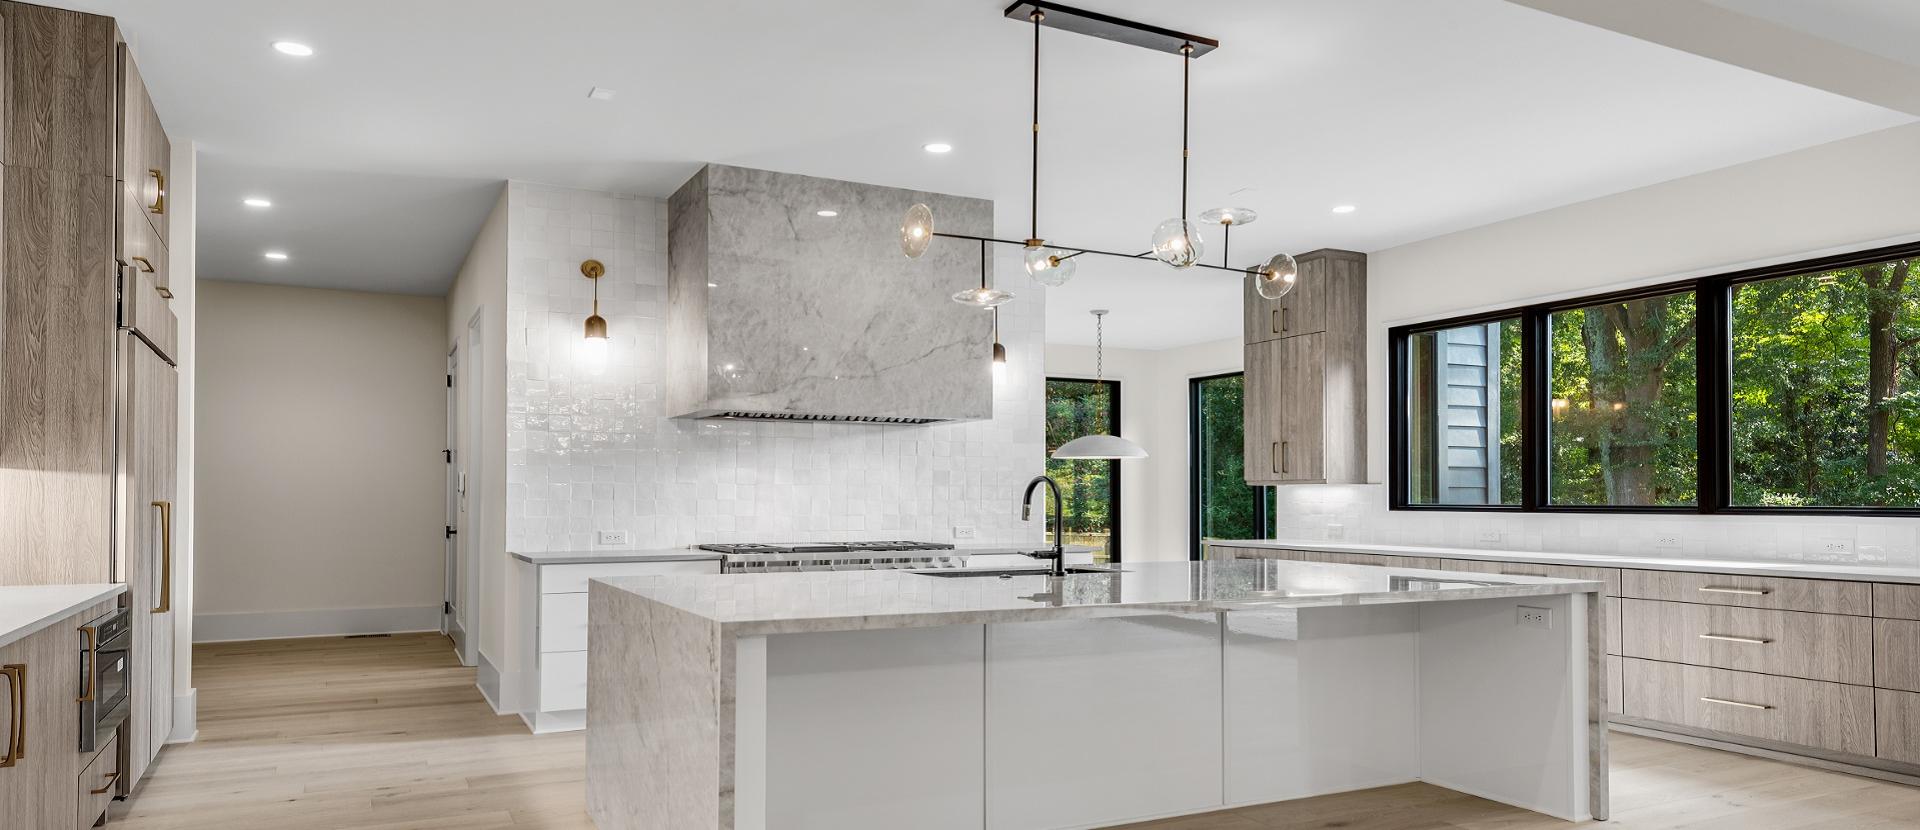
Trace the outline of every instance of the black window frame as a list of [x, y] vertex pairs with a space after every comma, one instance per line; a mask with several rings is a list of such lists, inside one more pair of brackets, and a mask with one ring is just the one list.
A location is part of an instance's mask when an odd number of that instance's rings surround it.
[[[1200, 392], [1202, 383], [1234, 377], [1244, 377], [1244, 370], [1189, 378], [1188, 403], [1189, 519], [1190, 561], [1201, 561], [1204, 553], [1201, 494], [1202, 490], [1200, 426], [1201, 415]], [[1267, 529], [1272, 519], [1269, 509], [1272, 486], [1246, 485], [1260, 492], [1256, 496], [1253, 520], [1259, 532], [1253, 538], [1270, 538]]]
[[[1109, 564], [1122, 562], [1122, 481], [1123, 467], [1119, 459], [1109, 459], [1109, 512], [1111, 531], [1107, 552]], [[1122, 382], [1115, 379], [1079, 377], [1067, 375], [1047, 375], [1045, 383], [1057, 382], [1097, 384], [1108, 388], [1111, 402], [1106, 434], [1120, 436], [1122, 412]], [[1048, 448], [1046, 460], [1051, 460], [1052, 448]], [[1045, 407], [1043, 383], [1043, 427]]]
[[[1904, 259], [1920, 258], [1920, 241], [1674, 281], [1398, 326], [1389, 328], [1389, 506], [1391, 510], [1508, 513], [1606, 514], [1920, 517], [1920, 507], [1856, 506], [1742, 506], [1732, 504], [1731, 426], [1732, 292], [1736, 285]], [[1551, 407], [1548, 382], [1549, 317], [1556, 312], [1690, 291], [1695, 295], [1696, 398], [1698, 503], [1694, 505], [1555, 505], [1547, 502], [1549, 451], [1545, 430]], [[1522, 498], [1521, 504], [1478, 505], [1413, 503], [1408, 500], [1409, 468], [1409, 339], [1413, 335], [1463, 326], [1516, 319], [1522, 320], [1521, 394]]]

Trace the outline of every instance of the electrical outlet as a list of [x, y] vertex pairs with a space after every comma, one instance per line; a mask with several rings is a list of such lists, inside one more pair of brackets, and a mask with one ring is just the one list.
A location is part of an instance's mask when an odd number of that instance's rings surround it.
[[953, 538], [957, 540], [971, 540], [976, 538], [976, 528], [972, 526], [953, 526]]
[[1659, 549], [1679, 550], [1682, 546], [1682, 540], [1680, 535], [1676, 534], [1663, 534], [1657, 536], [1653, 545]]
[[1331, 541], [1339, 541], [1346, 539], [1346, 534], [1344, 525], [1337, 523], [1331, 523], [1327, 525], [1327, 538]]
[[1504, 534], [1501, 530], [1495, 529], [1483, 529], [1478, 532], [1478, 541], [1485, 543], [1500, 543], [1504, 541]]
[[597, 532], [597, 544], [605, 546], [623, 546], [629, 543], [627, 530], [602, 530]]
[[1517, 615], [1516, 624], [1521, 627], [1552, 629], [1552, 614], [1551, 609], [1521, 605], [1517, 607]]
[[1851, 553], [1853, 549], [1851, 540], [1835, 539], [1822, 540], [1819, 544], [1819, 550], [1824, 553], [1833, 554], [1842, 554]]

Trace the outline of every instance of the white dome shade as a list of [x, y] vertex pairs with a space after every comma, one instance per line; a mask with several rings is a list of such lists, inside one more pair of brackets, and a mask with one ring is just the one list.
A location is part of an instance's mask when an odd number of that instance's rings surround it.
[[1051, 457], [1055, 459], [1135, 459], [1148, 457], [1148, 453], [1134, 442], [1116, 436], [1098, 434], [1084, 436], [1068, 441], [1053, 452]]

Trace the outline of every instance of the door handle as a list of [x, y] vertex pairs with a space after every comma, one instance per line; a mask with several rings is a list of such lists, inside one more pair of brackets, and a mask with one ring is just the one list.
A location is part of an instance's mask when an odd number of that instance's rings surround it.
[[157, 500], [150, 503], [160, 510], [161, 556], [161, 576], [159, 605], [153, 609], [152, 613], [169, 613], [171, 609], [171, 580], [172, 576], [171, 559], [171, 501]]
[[1273, 442], [1270, 449], [1270, 465], [1271, 471], [1275, 474], [1281, 473], [1280, 448], [1279, 442]]
[[155, 273], [155, 269], [150, 260], [145, 257], [139, 256], [132, 256], [128, 258], [138, 265], [141, 272], [146, 273]]
[[1279, 334], [1283, 333], [1287, 330], [1286, 315], [1285, 316], [1286, 307], [1283, 306], [1275, 309], [1272, 313], [1272, 333]]
[[9, 731], [4, 749], [4, 754], [0, 754], [0, 768], [12, 767], [25, 757], [25, 726], [26, 712], [25, 687], [27, 668], [26, 664], [9, 664], [0, 667], [0, 677], [6, 677], [9, 682], [8, 707], [10, 716]]
[[82, 652], [86, 656], [85, 679], [85, 691], [76, 701], [83, 703], [95, 701], [97, 689], [98, 631], [95, 626], [85, 626], [80, 629], [86, 642]]
[[1772, 710], [1774, 707], [1770, 705], [1751, 703], [1712, 697], [1701, 697], [1698, 699], [1702, 702], [1736, 707], [1757, 710]]
[[113, 783], [120, 775], [119, 771], [115, 770], [105, 774], [104, 779], [104, 785], [97, 789], [88, 790], [90, 794], [95, 795], [105, 794], [113, 788]]
[[1288, 468], [1289, 442], [1285, 441], [1281, 441], [1272, 443], [1271, 454], [1271, 464], [1275, 473], [1280, 474], [1285, 474], [1289, 472]]
[[1746, 588], [1715, 586], [1706, 586], [1697, 588], [1698, 592], [1728, 594], [1747, 596], [1764, 596], [1770, 593], [1770, 589]]
[[1747, 644], [1762, 645], [1773, 642], [1769, 639], [1704, 633], [1697, 635], [1699, 639]]
[[166, 179], [164, 171], [151, 167], [148, 171], [149, 176], [155, 180], [155, 194], [153, 202], [149, 205], [148, 210], [152, 213], [157, 215], [166, 213]]

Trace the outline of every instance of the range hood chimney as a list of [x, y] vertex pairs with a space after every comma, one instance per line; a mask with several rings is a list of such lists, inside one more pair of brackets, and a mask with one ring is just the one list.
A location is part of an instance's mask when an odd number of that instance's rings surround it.
[[910, 424], [986, 419], [992, 416], [991, 315], [953, 302], [950, 295], [979, 283], [981, 265], [974, 245], [937, 245], [920, 259], [906, 259], [898, 247], [899, 219], [911, 204], [927, 203], [949, 231], [986, 236], [993, 229], [991, 201], [719, 165], [707, 165], [669, 199], [667, 410], [674, 417]]

